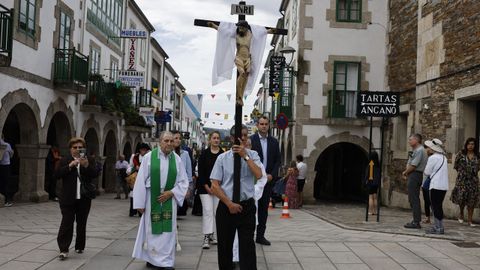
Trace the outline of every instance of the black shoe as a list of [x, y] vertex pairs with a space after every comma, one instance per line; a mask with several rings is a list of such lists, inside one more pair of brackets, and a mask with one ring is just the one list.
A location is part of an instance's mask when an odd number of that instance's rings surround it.
[[148, 262], [146, 262], [146, 267], [149, 268], [158, 268], [152, 264]]
[[421, 229], [421, 227], [419, 223], [411, 222], [406, 224], [405, 223], [404, 228], [411, 229]]
[[263, 245], [270, 246], [271, 244], [268, 240], [263, 237], [262, 238], [258, 238], [256, 239], [256, 243]]
[[76, 249], [75, 252], [79, 254], [82, 254], [84, 251], [80, 249]]

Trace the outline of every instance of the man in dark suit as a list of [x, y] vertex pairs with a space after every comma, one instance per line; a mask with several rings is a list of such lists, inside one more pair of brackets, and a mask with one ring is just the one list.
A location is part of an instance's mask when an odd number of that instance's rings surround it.
[[262, 197], [258, 202], [258, 219], [256, 243], [264, 245], [270, 245], [270, 243], [264, 236], [266, 229], [266, 225], [268, 214], [268, 206], [275, 180], [277, 179], [281, 161], [280, 158], [279, 143], [275, 138], [268, 135], [269, 125], [269, 119], [263, 115], [257, 122], [258, 132], [251, 136], [252, 151], [253, 149], [259, 154], [261, 162], [262, 162], [266, 170], [268, 181], [264, 188]]

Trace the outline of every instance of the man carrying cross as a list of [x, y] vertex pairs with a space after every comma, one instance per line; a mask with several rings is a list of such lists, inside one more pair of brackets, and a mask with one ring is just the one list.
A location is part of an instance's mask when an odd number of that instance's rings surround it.
[[176, 237], [176, 229], [177, 205], [182, 205], [189, 185], [185, 169], [180, 157], [172, 151], [174, 138], [172, 133], [168, 132], [163, 132], [160, 136], [160, 149], [156, 148], [145, 155], [140, 167], [135, 184], [133, 192], [133, 207], [143, 214], [140, 222], [135, 245], [133, 252], [132, 257], [143, 260], [147, 262], [147, 267], [156, 267], [159, 269], [173, 269], [175, 257]]

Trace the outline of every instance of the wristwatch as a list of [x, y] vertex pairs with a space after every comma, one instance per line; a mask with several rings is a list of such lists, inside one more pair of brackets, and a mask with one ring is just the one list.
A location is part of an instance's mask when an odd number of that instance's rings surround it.
[[244, 160], [247, 161], [250, 159], [248, 155], [245, 155]]

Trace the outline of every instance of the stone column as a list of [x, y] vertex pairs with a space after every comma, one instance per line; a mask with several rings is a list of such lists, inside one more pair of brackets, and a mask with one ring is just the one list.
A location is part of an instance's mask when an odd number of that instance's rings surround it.
[[307, 170], [306, 182], [303, 191], [303, 203], [306, 204], [314, 204], [316, 200], [315, 201], [314, 194], [314, 185], [316, 172], [312, 166], [312, 168], [308, 167], [307, 166], [308, 172]]
[[104, 172], [103, 168], [106, 158], [107, 157], [101, 156], [100, 156], [96, 158], [96, 161], [101, 163], [102, 169], [102, 170], [99, 175], [97, 179], [97, 194], [100, 195], [104, 194], [105, 192], [105, 190], [103, 188], [103, 176]]
[[[6, 149], [6, 145], [0, 145], [0, 158], [2, 158], [4, 153]], [[1, 195], [0, 193], [0, 207], [3, 207], [4, 206], [5, 198], [2, 193]]]
[[20, 160], [19, 183], [19, 191], [15, 196], [15, 200], [23, 201], [42, 202], [48, 201], [48, 194], [44, 191], [45, 164], [45, 160], [49, 151], [50, 147], [49, 145], [16, 145], [17, 152]]

